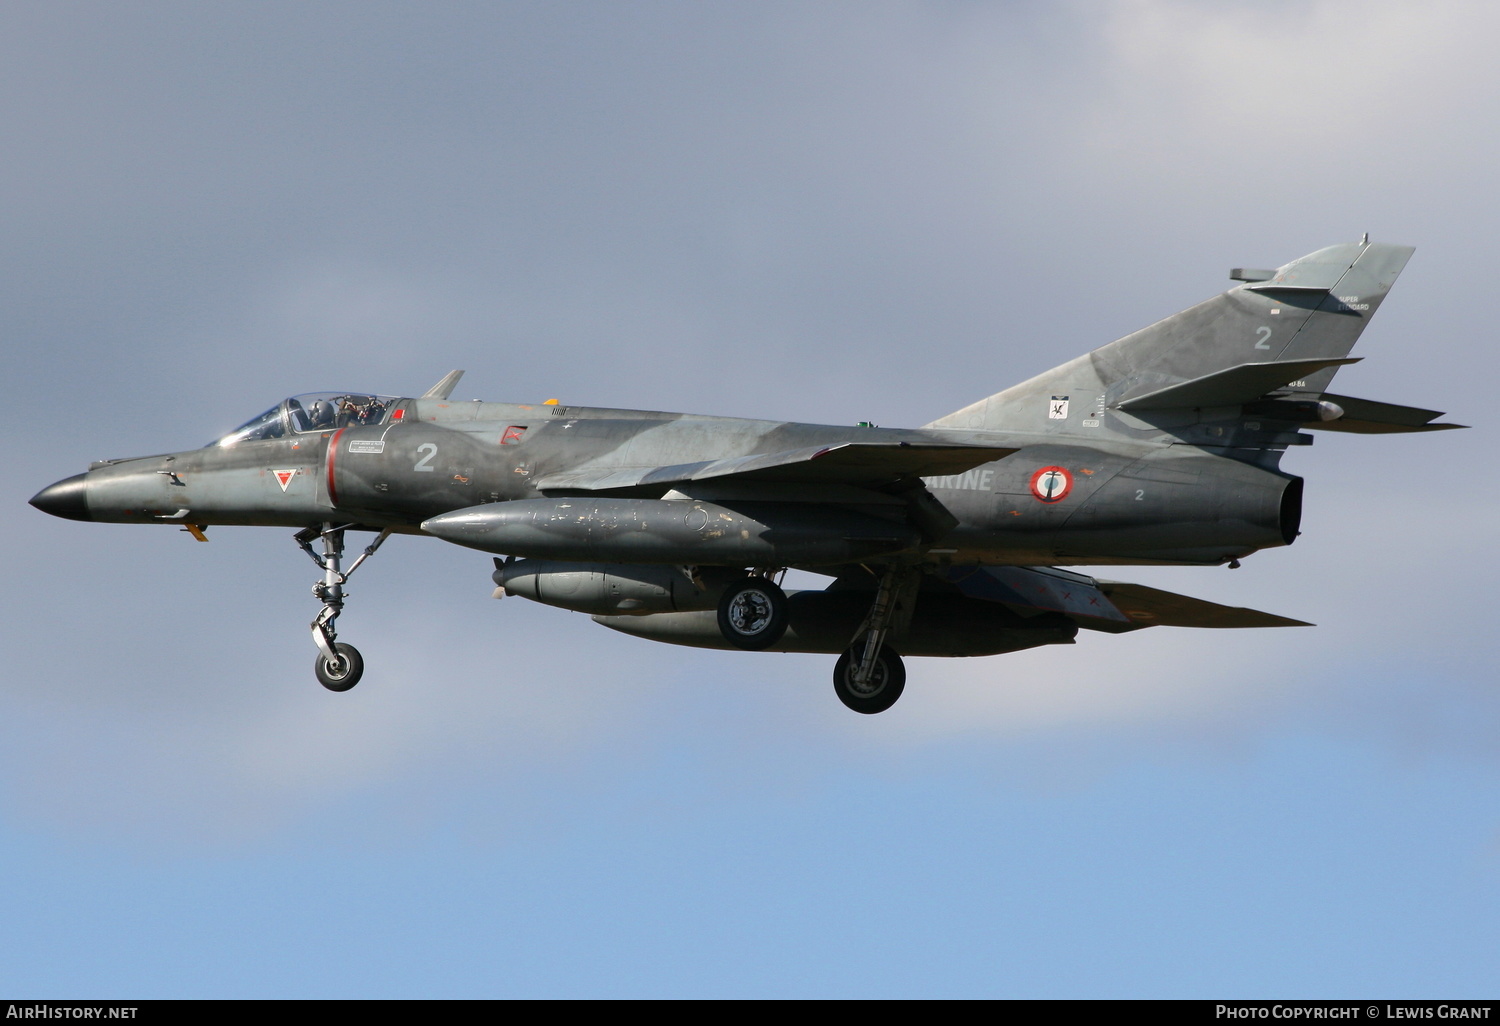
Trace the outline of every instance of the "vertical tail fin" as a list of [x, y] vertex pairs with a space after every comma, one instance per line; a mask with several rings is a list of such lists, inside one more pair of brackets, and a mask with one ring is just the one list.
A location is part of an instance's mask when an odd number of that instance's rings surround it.
[[1085, 419], [1147, 395], [1249, 364], [1299, 363], [1306, 372], [1277, 384], [1298, 395], [1321, 395], [1414, 251], [1412, 247], [1364, 242], [1330, 246], [1271, 271], [1233, 271], [1243, 282], [1226, 292], [1038, 376], [933, 422], [929, 427], [1067, 433]]

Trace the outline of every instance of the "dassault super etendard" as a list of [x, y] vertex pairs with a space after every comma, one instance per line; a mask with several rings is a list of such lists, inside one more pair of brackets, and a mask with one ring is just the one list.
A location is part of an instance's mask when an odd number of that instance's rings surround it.
[[[837, 654], [835, 692], [850, 709], [869, 714], [891, 707], [905, 686], [902, 656], [981, 656], [1073, 641], [1079, 629], [1118, 633], [1158, 625], [1225, 628], [1305, 625], [1299, 621], [1059, 569], [1067, 565], [1224, 564], [1297, 539], [1304, 480], [1279, 469], [1284, 449], [1314, 440], [1304, 429], [1378, 434], [1452, 429], [1433, 411], [1336, 395], [1328, 387], [1413, 251], [1369, 240], [1319, 250], [1273, 270], [1235, 269], [1225, 293], [917, 429], [828, 426], [569, 406], [449, 401], [459, 370], [416, 398], [343, 391], [291, 397], [201, 450], [100, 462], [37, 493], [31, 504], [55, 516], [98, 522], [178, 525], [200, 540], [215, 525], [286, 526], [319, 567], [316, 676], [334, 692], [353, 688], [364, 670], [358, 651], [335, 636], [346, 580], [393, 533], [424, 534], [495, 555], [495, 591], [585, 613], [606, 627], [653, 640], [700, 647]], [[790, 567], [830, 577], [827, 589], [784, 592], [776, 581]], [[345, 534], [371, 531], [375, 539], [346, 567]]]

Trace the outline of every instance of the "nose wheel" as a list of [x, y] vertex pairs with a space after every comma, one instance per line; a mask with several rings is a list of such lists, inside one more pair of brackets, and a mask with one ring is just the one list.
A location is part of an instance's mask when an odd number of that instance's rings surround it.
[[353, 688], [359, 681], [363, 672], [363, 658], [355, 647], [343, 642], [335, 642], [332, 647], [335, 653], [335, 659], [330, 659], [320, 650], [315, 661], [315, 675], [322, 686], [333, 692], [342, 692]]
[[[364, 668], [363, 658], [354, 646], [337, 641], [335, 622], [343, 611], [344, 599], [343, 585], [358, 567], [375, 552], [391, 533], [388, 529], [381, 532], [345, 572], [341, 567], [346, 525], [338, 526], [330, 523], [298, 532], [295, 538], [299, 545], [323, 571], [323, 577], [313, 585], [313, 595], [323, 602], [323, 607], [310, 626], [313, 638], [319, 649], [315, 662], [315, 674], [320, 684], [331, 691], [340, 692], [352, 689], [361, 679]], [[322, 553], [315, 552], [312, 542], [322, 540]]]

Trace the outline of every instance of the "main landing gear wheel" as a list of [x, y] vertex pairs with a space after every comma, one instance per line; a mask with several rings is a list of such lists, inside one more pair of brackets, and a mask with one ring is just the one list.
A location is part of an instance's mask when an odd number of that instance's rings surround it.
[[764, 650], [776, 644], [785, 633], [788, 621], [787, 599], [781, 588], [767, 578], [752, 576], [736, 581], [725, 590], [718, 607], [718, 626], [724, 638], [740, 649], [751, 651]]
[[342, 692], [352, 689], [359, 681], [364, 670], [362, 657], [358, 650], [345, 642], [334, 642], [334, 649], [337, 655], [337, 661], [331, 660], [320, 651], [315, 660], [315, 674], [322, 686], [333, 692]]
[[882, 645], [867, 681], [862, 684], [857, 682], [854, 672], [857, 658], [862, 655], [864, 643], [862, 639], [839, 657], [834, 670], [834, 686], [838, 698], [850, 709], [863, 714], [875, 714], [890, 708], [900, 697], [904, 689], [906, 674], [903, 661], [895, 651]]

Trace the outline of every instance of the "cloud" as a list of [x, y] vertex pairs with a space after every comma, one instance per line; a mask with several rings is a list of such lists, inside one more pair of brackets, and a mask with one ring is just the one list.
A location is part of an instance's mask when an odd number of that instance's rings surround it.
[[1105, 8], [1100, 25], [1103, 58], [1092, 108], [1076, 122], [1085, 144], [1103, 158], [1172, 189], [1238, 190], [1267, 202], [1340, 187], [1337, 175], [1387, 182], [1437, 159], [1455, 159], [1491, 144], [1448, 127], [1446, 119], [1476, 115], [1492, 104], [1496, 83], [1486, 69], [1485, 40], [1500, 24], [1500, 14], [1487, 5], [1459, 2], [1414, 6], [1393, 2], [1359, 3], [1343, 0], [1245, 5], [1188, 3], [1181, 0], [1134, 0]]
[[1110, 575], [1318, 621], [1319, 629], [1228, 633], [1160, 629], [986, 660], [912, 660], [909, 693], [890, 714], [858, 718], [835, 703], [828, 659], [694, 653], [618, 637], [563, 611], [488, 601], [484, 559], [399, 538], [360, 574], [343, 631], [371, 657], [371, 677], [347, 697], [322, 693], [311, 680], [309, 567], [282, 533], [215, 531], [207, 547], [173, 533], [45, 521], [23, 499], [91, 458], [190, 446], [245, 420], [279, 395], [333, 386], [418, 391], [455, 365], [470, 370], [461, 393], [838, 422], [922, 423], [1211, 294], [1229, 265], [1285, 260], [1384, 218], [1424, 247], [1361, 350], [1383, 358], [1345, 372], [1353, 395], [1454, 406], [1468, 423], [1496, 366], [1481, 303], [1493, 217], [1468, 191], [1490, 137], [1467, 129], [1495, 100], [1486, 44], [1499, 17], [1480, 5], [1273, 4], [1256, 7], [1140, 2], [1036, 15], [955, 5], [860, 7], [857, 17], [799, 6], [759, 8], [733, 23], [662, 7], [646, 27], [548, 17], [362, 21], [352, 37], [335, 7], [286, 32], [212, 20], [128, 23], [130, 46], [53, 21], [39, 34], [7, 34], [14, 97], [56, 78], [47, 106], [9, 106], [18, 230], [1, 253], [17, 462], [3, 527], [12, 608], [0, 630], [10, 666], [0, 694], [6, 803], [51, 828], [213, 839], [259, 837], [371, 794], [398, 806], [477, 779], [501, 792], [615, 758], [634, 766], [683, 734], [708, 738], [726, 767], [798, 775], [823, 751], [878, 765], [966, 744], [1022, 752], [1054, 773], [1072, 758], [1061, 738], [1154, 737], [1208, 760], [1290, 722], [1361, 731], [1413, 752], [1457, 744], [1484, 756], [1485, 697], [1453, 687], [1465, 715], [1413, 716], [1422, 688], [1493, 676], [1478, 563], [1493, 558], [1482, 432], [1401, 440], [1328, 438], [1288, 461], [1310, 478], [1307, 536], [1234, 572], [1110, 569]]

